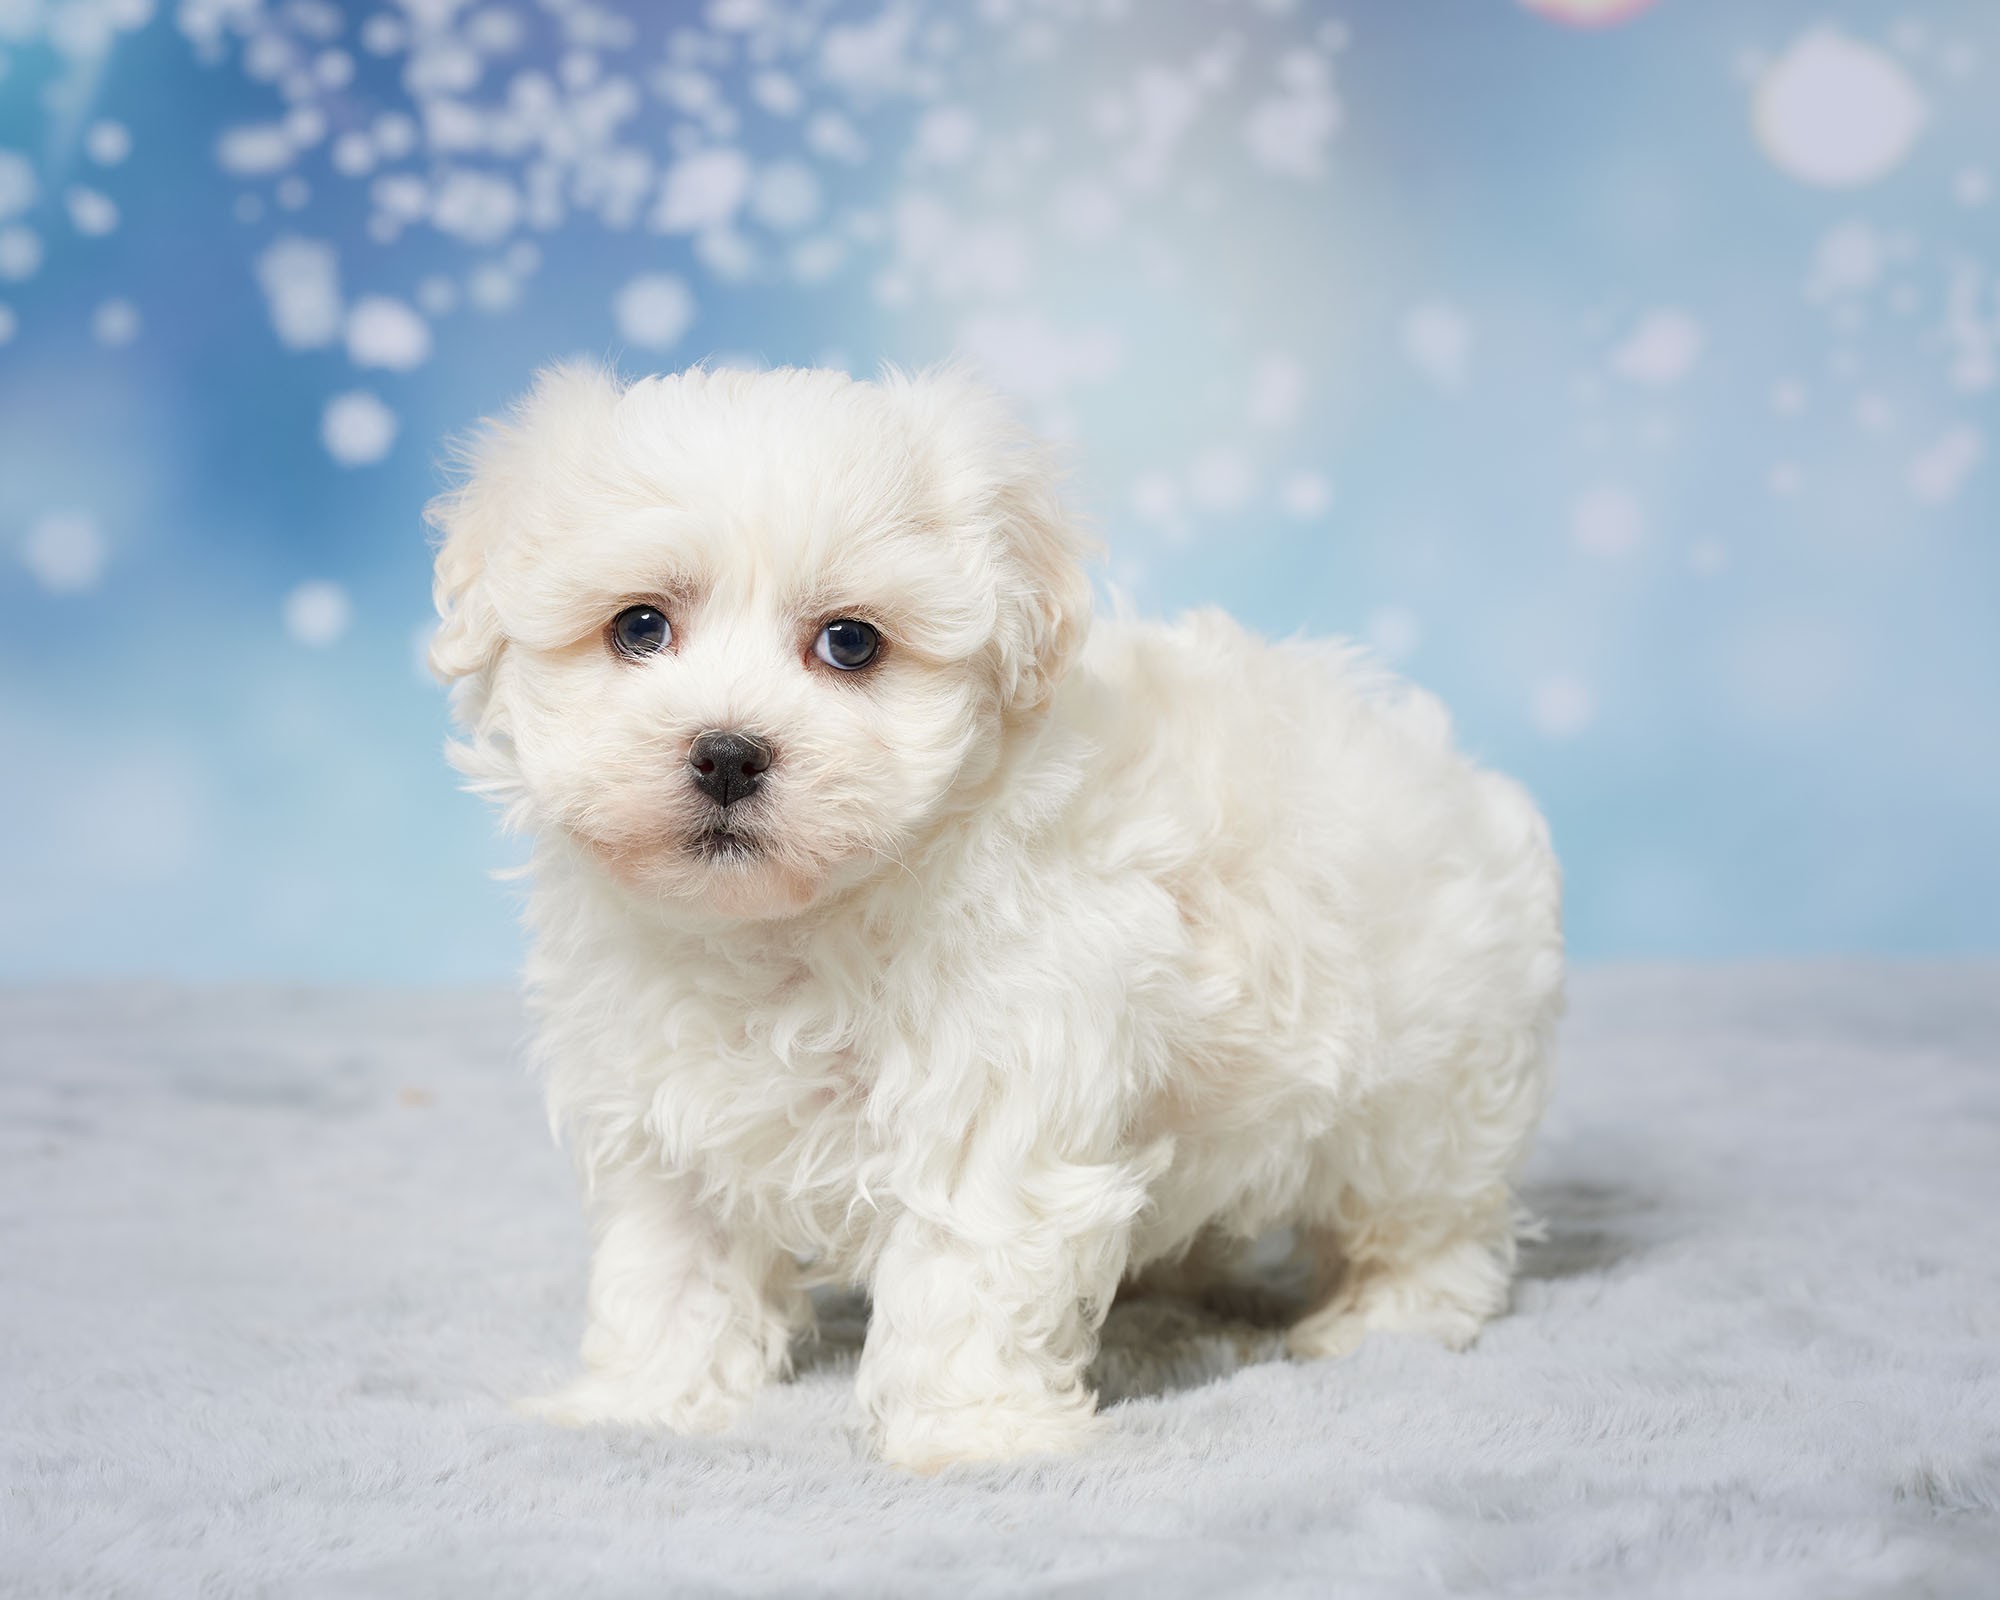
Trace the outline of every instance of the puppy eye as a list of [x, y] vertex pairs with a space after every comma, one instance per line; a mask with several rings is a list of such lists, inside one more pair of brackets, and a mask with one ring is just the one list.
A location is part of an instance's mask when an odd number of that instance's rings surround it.
[[665, 615], [655, 607], [640, 605], [622, 610], [612, 621], [610, 635], [613, 645], [621, 654], [635, 658], [652, 655], [664, 649], [672, 640], [672, 630]]
[[880, 640], [877, 630], [867, 623], [852, 619], [838, 619], [826, 624], [815, 641], [814, 652], [818, 659], [841, 671], [854, 671], [866, 666], [873, 660], [879, 650]]

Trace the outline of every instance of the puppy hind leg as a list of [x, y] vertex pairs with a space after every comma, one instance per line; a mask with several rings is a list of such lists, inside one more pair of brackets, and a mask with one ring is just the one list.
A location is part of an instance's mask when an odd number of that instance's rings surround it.
[[1442, 1228], [1434, 1218], [1417, 1227], [1383, 1226], [1378, 1220], [1337, 1245], [1330, 1235], [1325, 1243], [1346, 1258], [1334, 1287], [1323, 1303], [1290, 1328], [1286, 1341], [1293, 1355], [1307, 1359], [1338, 1357], [1352, 1352], [1370, 1331], [1413, 1333], [1432, 1338], [1456, 1351], [1472, 1345], [1485, 1322], [1506, 1308], [1516, 1255], [1514, 1209], [1504, 1190], [1485, 1208], [1466, 1215], [1455, 1227]]
[[1344, 1129], [1322, 1151], [1312, 1187], [1322, 1247], [1343, 1258], [1343, 1275], [1321, 1306], [1294, 1326], [1287, 1340], [1303, 1358], [1345, 1355], [1371, 1330], [1421, 1333], [1457, 1350], [1471, 1345], [1486, 1321], [1506, 1309], [1524, 1219], [1508, 1186], [1540, 1114], [1548, 1089], [1553, 1002], [1544, 997], [1530, 1026], [1491, 1029], [1443, 1059], [1443, 1070], [1416, 1074], [1375, 1102], [1366, 1121]]

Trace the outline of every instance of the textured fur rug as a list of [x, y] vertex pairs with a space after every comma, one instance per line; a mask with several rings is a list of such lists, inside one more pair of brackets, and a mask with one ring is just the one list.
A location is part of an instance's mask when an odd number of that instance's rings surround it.
[[513, 1418], [502, 1402], [561, 1374], [578, 1331], [584, 1239], [568, 1177], [513, 1053], [514, 1009], [495, 996], [70, 990], [0, 995], [0, 1589], [44, 1595], [1123, 1594], [1991, 1595], [2000, 1592], [2000, 967], [1861, 967], [1737, 972], [1601, 971], [1577, 981], [1558, 1097], [1526, 1186], [1549, 1237], [1528, 1251], [1513, 1310], [1464, 1356], [1388, 1337], [1335, 1364], [1283, 1363], [1268, 1330], [1173, 1302], [1121, 1305], [1100, 1364], [1113, 1426], [1092, 1454], [1059, 1463], [906, 1479], [860, 1454], [846, 1386], [861, 1330], [860, 1307], [831, 1303], [797, 1380], [766, 1395], [741, 1433], [716, 1440], [557, 1432]]

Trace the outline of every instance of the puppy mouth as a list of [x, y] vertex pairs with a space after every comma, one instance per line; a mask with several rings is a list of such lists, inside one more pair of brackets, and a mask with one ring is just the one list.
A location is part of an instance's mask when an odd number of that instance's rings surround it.
[[757, 838], [730, 825], [726, 819], [718, 818], [696, 831], [688, 842], [689, 852], [704, 861], [717, 863], [746, 862], [763, 854], [763, 845]]

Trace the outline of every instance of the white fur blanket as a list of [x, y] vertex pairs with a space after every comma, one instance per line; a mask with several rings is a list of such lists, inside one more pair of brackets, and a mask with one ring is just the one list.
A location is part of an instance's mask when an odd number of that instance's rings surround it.
[[1464, 1356], [1380, 1336], [1343, 1363], [1278, 1362], [1270, 1334], [1157, 1302], [1115, 1311], [1102, 1366], [1113, 1426], [1093, 1453], [1064, 1463], [907, 1479], [860, 1454], [847, 1394], [859, 1310], [830, 1306], [823, 1341], [734, 1437], [560, 1433], [513, 1418], [502, 1398], [547, 1383], [567, 1365], [580, 1312], [584, 1238], [568, 1177], [513, 1053], [514, 1008], [494, 996], [125, 990], [0, 992], [0, 1586], [35, 1594], [525, 1595], [832, 1594], [1408, 1595], [1473, 1593], [1844, 1596], [2000, 1593], [2000, 967], [1863, 966], [1728, 972], [1622, 971], [1584, 974], [1564, 1040], [1563, 1082], [1526, 1189], [1550, 1236], [1528, 1252], [1513, 1311]]

